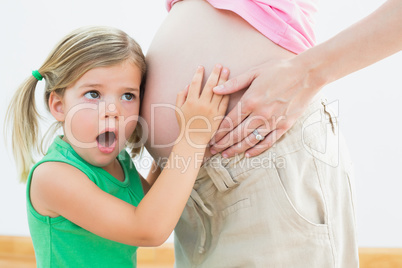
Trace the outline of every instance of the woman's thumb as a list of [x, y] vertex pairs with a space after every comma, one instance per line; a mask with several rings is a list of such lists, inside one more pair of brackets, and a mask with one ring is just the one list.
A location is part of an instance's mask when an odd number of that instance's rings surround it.
[[253, 81], [256, 77], [255, 73], [250, 71], [244, 73], [229, 80], [223, 84], [215, 87], [214, 86], [213, 90], [215, 94], [230, 94], [249, 87]]

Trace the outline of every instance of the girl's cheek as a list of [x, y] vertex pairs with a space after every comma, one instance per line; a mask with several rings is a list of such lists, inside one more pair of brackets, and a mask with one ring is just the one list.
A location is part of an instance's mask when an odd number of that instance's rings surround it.
[[87, 143], [85, 142], [92, 142], [94, 138], [99, 131], [99, 118], [97, 110], [89, 109], [80, 109], [75, 112], [70, 118], [70, 124], [72, 132], [76, 141]]
[[128, 140], [134, 131], [137, 125], [137, 121], [135, 120], [130, 120], [132, 121], [125, 122], [124, 126], [125, 140]]
[[127, 140], [135, 129], [137, 125], [137, 123], [140, 119], [139, 112], [139, 106], [137, 105], [130, 105], [126, 107], [124, 107], [124, 111], [121, 113], [125, 115], [121, 116], [119, 122], [120, 127], [122, 127], [125, 129], [120, 129], [121, 133], [125, 133], [125, 139]]
[[122, 102], [122, 106], [124, 110], [124, 112], [121, 112], [127, 115], [128, 114], [134, 115], [138, 115], [139, 113], [139, 109], [140, 105], [139, 101], [129, 102], [125, 101], [127, 102]]

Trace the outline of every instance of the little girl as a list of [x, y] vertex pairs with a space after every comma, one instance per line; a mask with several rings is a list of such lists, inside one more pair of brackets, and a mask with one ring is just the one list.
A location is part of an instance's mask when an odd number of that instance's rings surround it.
[[[189, 197], [203, 158], [207, 144], [219, 125], [227, 107], [228, 98], [213, 94], [212, 88], [226, 81], [229, 75], [228, 70], [217, 64], [201, 91], [204, 69], [198, 68], [190, 85], [178, 94], [176, 104], [176, 117], [182, 134], [177, 140], [163, 171], [148, 176], [153, 183], [152, 188], [136, 170], [130, 157], [125, 148], [131, 149], [133, 155], [139, 152], [142, 137], [138, 114], [143, 93], [143, 80], [146, 69], [144, 57], [139, 45], [125, 33], [117, 29], [105, 27], [85, 27], [77, 30], [66, 36], [48, 57], [44, 64], [25, 81], [14, 95], [7, 114], [8, 123], [12, 121], [13, 150], [22, 180], [27, 180], [27, 207], [29, 226], [34, 246], [38, 267], [136, 267], [136, 251], [138, 246], [156, 246], [162, 244], [173, 230]], [[37, 111], [34, 98], [37, 81], [46, 80], [44, 97], [49, 111], [63, 129], [64, 135], [56, 137], [44, 157], [37, 164], [33, 163], [33, 152], [39, 148]], [[185, 160], [186, 168], [179, 165]]]

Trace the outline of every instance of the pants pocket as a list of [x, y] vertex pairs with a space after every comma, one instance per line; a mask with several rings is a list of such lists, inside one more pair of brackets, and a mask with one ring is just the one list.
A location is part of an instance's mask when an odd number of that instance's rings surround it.
[[271, 179], [276, 186], [277, 191], [276, 195], [284, 211], [288, 216], [288, 221], [294, 221], [303, 228], [314, 228], [321, 229], [327, 233], [327, 217], [324, 193], [312, 156], [307, 154], [302, 148], [300, 150], [281, 157], [280, 165], [275, 161], [274, 169], [271, 173]]

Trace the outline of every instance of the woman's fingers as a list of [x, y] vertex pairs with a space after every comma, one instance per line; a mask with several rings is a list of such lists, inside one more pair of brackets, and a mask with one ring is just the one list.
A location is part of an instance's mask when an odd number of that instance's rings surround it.
[[271, 130], [270, 124], [263, 116], [250, 115], [240, 124], [218, 141], [216, 141], [210, 149], [212, 153], [220, 152], [228, 148], [227, 152], [229, 157], [234, 156], [235, 153], [243, 152], [247, 149], [258, 142], [254, 142], [256, 134], [252, 134], [257, 128], [261, 136], [258, 137], [263, 137], [267, 135]]
[[242, 121], [250, 115], [251, 111], [252, 110], [246, 110], [246, 107], [242, 104], [244, 100], [243, 97], [237, 104], [225, 117], [222, 121], [218, 129], [210, 143], [210, 145], [212, 145], [217, 142], [224, 138], [227, 134], [232, 132]]
[[273, 146], [282, 136], [286, 131], [285, 129], [276, 129], [267, 135], [264, 139], [264, 140], [259, 143], [255, 146], [245, 152], [246, 157], [251, 157], [256, 156], [267, 150]]
[[[250, 131], [247, 133], [243, 133], [246, 131], [243, 124], [239, 124], [238, 126], [233, 129], [233, 131], [229, 132], [218, 141], [211, 146], [210, 150], [218, 153], [223, 151], [229, 147], [231, 146], [235, 146], [247, 136], [248, 136]], [[255, 126], [258, 127], [258, 126], [259, 125]]]
[[254, 148], [259, 148], [261, 140], [265, 138], [263, 133], [266, 133], [266, 129], [265, 131], [262, 127], [257, 129], [256, 128], [257, 134], [253, 133], [254, 132], [251, 133], [240, 142], [231, 146], [222, 152], [222, 156], [226, 158], [232, 157], [236, 155], [244, 152], [248, 149], [253, 147]]

